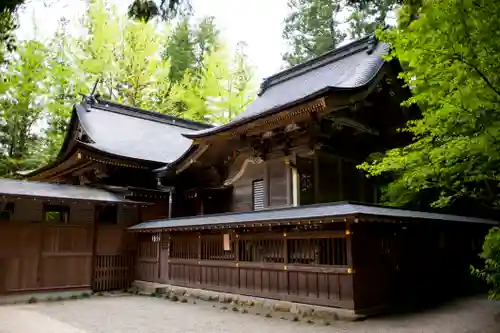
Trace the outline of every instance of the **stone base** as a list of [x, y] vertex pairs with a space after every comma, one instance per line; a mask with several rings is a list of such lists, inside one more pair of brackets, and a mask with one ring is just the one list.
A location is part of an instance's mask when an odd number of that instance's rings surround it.
[[79, 289], [77, 290], [51, 291], [36, 291], [30, 292], [16, 293], [5, 295], [0, 296], [0, 305], [8, 304], [31, 303], [41, 302], [48, 301], [55, 301], [69, 299], [76, 299], [80, 298], [89, 297], [92, 293], [91, 289]]
[[224, 303], [233, 306], [233, 311], [237, 311], [238, 307], [260, 309], [259, 312], [265, 313], [270, 316], [286, 316], [306, 321], [310, 319], [312, 320], [331, 321], [339, 320], [354, 321], [365, 318], [365, 315], [356, 314], [353, 310], [296, 303], [227, 293], [183, 287], [166, 284], [162, 284], [144, 281], [134, 281], [132, 285], [135, 293], [146, 295], [150, 295], [178, 300], [186, 302], [187, 299], [197, 299], [209, 302], [213, 302]]

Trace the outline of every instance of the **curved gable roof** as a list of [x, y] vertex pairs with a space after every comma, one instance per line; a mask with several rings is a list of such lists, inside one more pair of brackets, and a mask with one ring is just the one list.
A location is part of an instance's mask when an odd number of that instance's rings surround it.
[[180, 157], [191, 145], [192, 141], [181, 134], [208, 128], [212, 126], [161, 114], [122, 105], [107, 101], [100, 101], [95, 104], [82, 104], [76, 106], [76, 114], [84, 131], [90, 138], [92, 142], [85, 145], [104, 152], [129, 158], [162, 163], [171, 163]]
[[268, 115], [331, 90], [350, 90], [367, 87], [374, 80], [384, 64], [383, 56], [387, 55], [389, 50], [389, 44], [378, 42], [373, 34], [344, 46], [337, 48], [318, 57], [278, 73], [264, 80], [258, 98], [241, 114], [228, 123], [220, 126], [184, 134], [189, 138], [197, 138], [214, 134]]

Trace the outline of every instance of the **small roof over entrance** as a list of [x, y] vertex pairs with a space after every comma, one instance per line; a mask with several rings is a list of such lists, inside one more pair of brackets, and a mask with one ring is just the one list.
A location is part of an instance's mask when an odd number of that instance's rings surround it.
[[394, 220], [421, 219], [419, 220], [436, 220], [457, 222], [476, 223], [498, 225], [497, 221], [487, 219], [447, 214], [434, 213], [406, 210], [380, 206], [368, 205], [346, 202], [335, 202], [337, 203], [319, 204], [286, 208], [240, 213], [219, 214], [200, 216], [149, 221], [128, 228], [133, 231], [141, 231], [182, 228], [188, 227], [199, 227], [203, 228], [210, 227], [231, 228], [254, 223], [269, 223], [273, 224], [281, 222], [295, 221], [307, 219], [314, 219], [341, 218], [349, 216], [382, 217]]
[[134, 201], [128, 200], [118, 195], [101, 189], [83, 186], [62, 184], [42, 182], [17, 180], [13, 179], [6, 179], [0, 178], [0, 196], [16, 196], [26, 198], [51, 198], [64, 199], [81, 200], [99, 202], [128, 203], [134, 203]]

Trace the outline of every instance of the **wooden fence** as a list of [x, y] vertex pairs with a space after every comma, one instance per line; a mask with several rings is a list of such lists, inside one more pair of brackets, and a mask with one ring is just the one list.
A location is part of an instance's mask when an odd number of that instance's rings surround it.
[[216, 233], [189, 233], [163, 234], [162, 248], [169, 246], [167, 265], [166, 269], [161, 269], [160, 279], [177, 285], [270, 298], [353, 309], [353, 280], [349, 236], [344, 230], [338, 230], [299, 232], [285, 230], [280, 233], [232, 233], [228, 234]]
[[94, 277], [92, 287], [93, 291], [107, 291], [128, 288], [133, 280], [134, 266], [134, 253], [128, 253], [126, 254], [104, 255], [96, 255], [95, 262]]

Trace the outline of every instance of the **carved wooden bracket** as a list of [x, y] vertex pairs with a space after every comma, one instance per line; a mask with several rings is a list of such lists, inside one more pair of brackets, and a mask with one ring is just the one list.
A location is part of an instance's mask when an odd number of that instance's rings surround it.
[[224, 185], [227, 186], [231, 185], [243, 176], [248, 165], [249, 164], [259, 164], [263, 163], [263, 159], [259, 157], [251, 156], [253, 157], [248, 157], [243, 163], [240, 169], [236, 175], [232, 178], [230, 178], [225, 181], [224, 180]]

